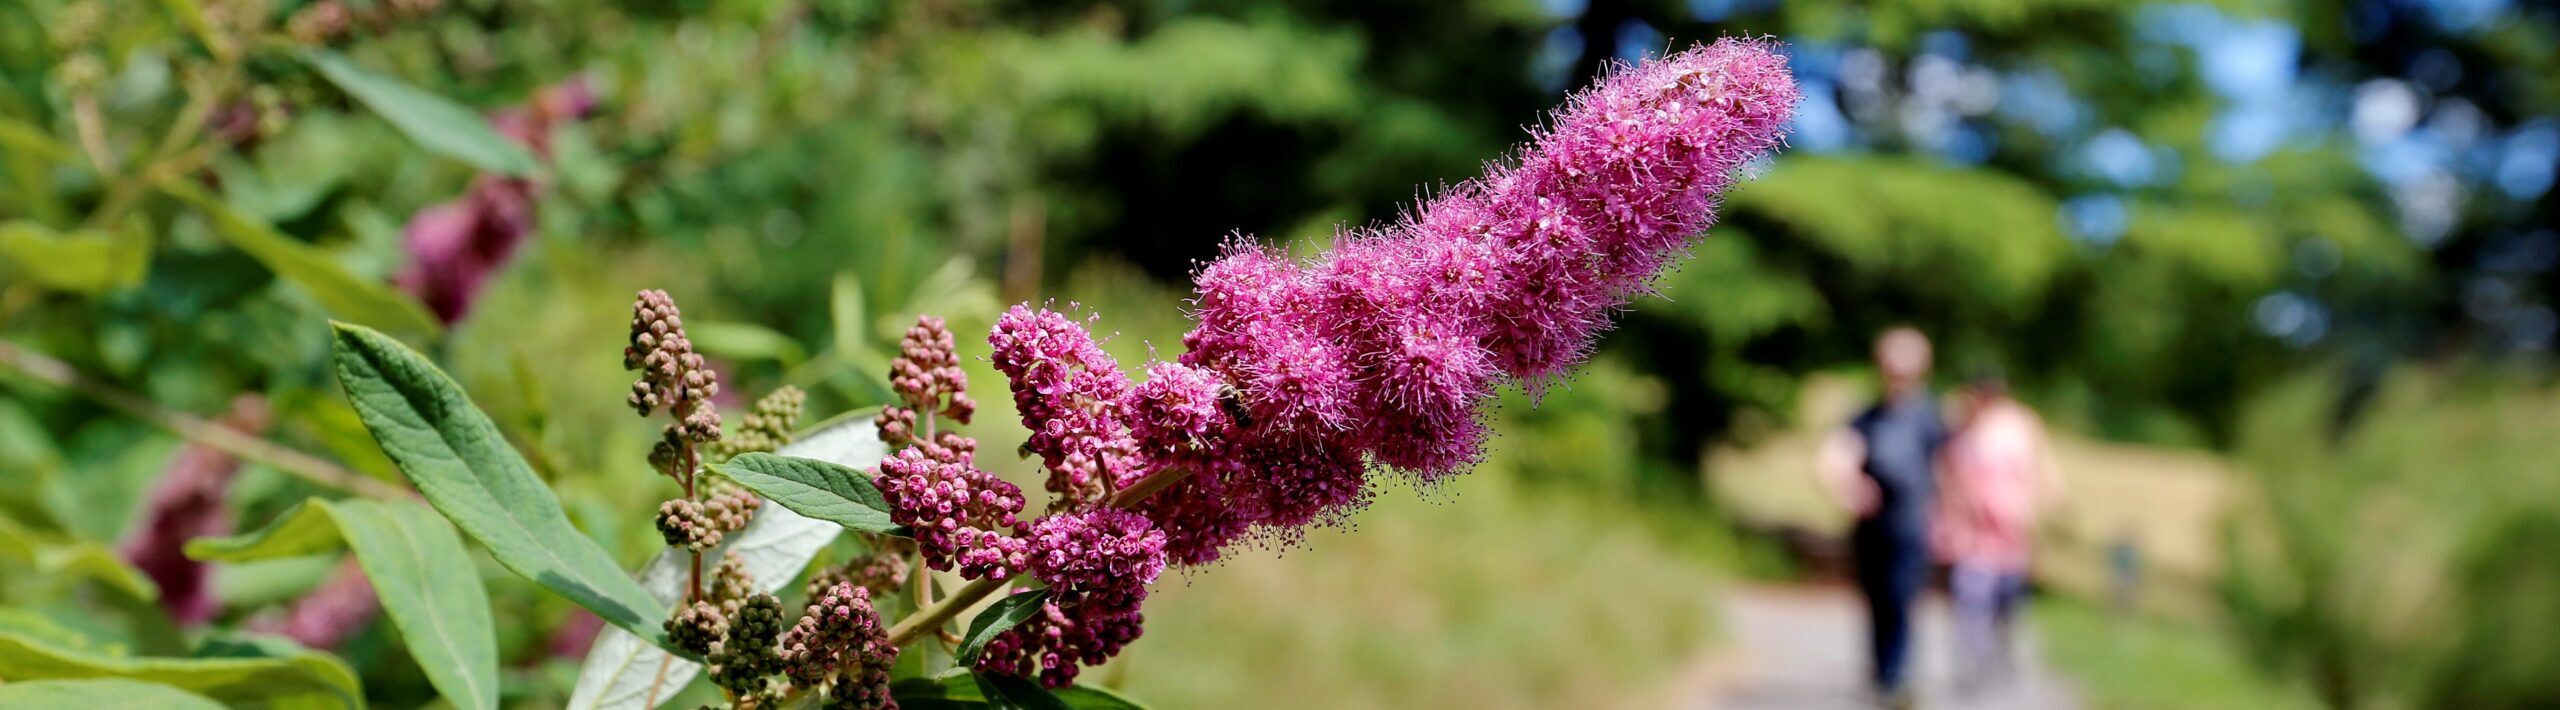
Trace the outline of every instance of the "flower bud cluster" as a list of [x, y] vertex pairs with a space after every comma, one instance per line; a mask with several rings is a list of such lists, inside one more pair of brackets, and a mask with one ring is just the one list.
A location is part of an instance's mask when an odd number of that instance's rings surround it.
[[735, 551], [724, 552], [722, 561], [716, 568], [702, 598], [690, 604], [679, 606], [672, 618], [663, 624], [673, 644], [697, 654], [706, 654], [727, 635], [730, 619], [739, 615], [748, 599], [758, 594], [751, 576], [746, 570], [744, 558]]
[[723, 459], [751, 452], [773, 452], [791, 443], [802, 414], [806, 396], [799, 388], [787, 385], [758, 400], [744, 417], [737, 430], [725, 436], [713, 445], [714, 452]]
[[1215, 371], [1177, 363], [1157, 362], [1147, 366], [1148, 379], [1132, 390], [1126, 401], [1130, 437], [1144, 455], [1154, 457], [1176, 456], [1199, 447], [1214, 445], [1227, 424], [1233, 404], [1233, 392]]
[[1035, 521], [1024, 534], [1029, 549], [1030, 575], [1048, 584], [1056, 599], [1068, 605], [1096, 597], [1125, 597], [1133, 601], [1145, 598], [1147, 586], [1155, 582], [1165, 567], [1166, 536], [1144, 515], [1113, 508], [1099, 508], [1088, 511], [1052, 514]]
[[994, 367], [1008, 376], [1018, 412], [1030, 435], [1023, 447], [1039, 455], [1050, 474], [1046, 487], [1055, 497], [1053, 508], [1069, 507], [1102, 497], [1138, 468], [1137, 445], [1126, 430], [1122, 409], [1132, 388], [1125, 374], [1081, 323], [1057, 312], [1016, 305], [999, 319], [989, 339]]
[[726, 635], [728, 628], [726, 617], [717, 606], [708, 601], [697, 601], [679, 608], [663, 626], [672, 645], [698, 655], [707, 655]]
[[978, 661], [978, 669], [1035, 678], [1053, 688], [1071, 684], [1082, 666], [1103, 663], [1143, 632], [1140, 608], [1166, 564], [1166, 534], [1144, 515], [1116, 508], [1100, 507], [1082, 511], [1052, 513], [1036, 521], [1024, 533], [1029, 549], [1030, 575], [1048, 584], [1052, 594], [1041, 615], [994, 638]]
[[704, 656], [715, 684], [741, 695], [763, 691], [769, 677], [782, 671], [784, 666], [776, 647], [783, 629], [784, 610], [778, 598], [769, 594], [756, 594], [745, 598], [736, 613], [730, 616], [725, 634]]
[[874, 665], [866, 663], [858, 668], [846, 670], [827, 686], [825, 701], [819, 706], [825, 710], [897, 710], [902, 706], [889, 694], [889, 664]]
[[879, 437], [891, 446], [904, 446], [915, 442], [918, 430], [916, 410], [900, 407], [885, 407], [873, 420]]
[[891, 361], [891, 386], [911, 409], [936, 413], [965, 425], [973, 415], [976, 406], [966, 393], [967, 379], [958, 362], [954, 337], [941, 318], [924, 314], [901, 337], [901, 355]]
[[753, 513], [762, 505], [762, 500], [751, 492], [736, 486], [714, 486], [706, 500], [682, 498], [665, 501], [659, 511], [655, 524], [668, 545], [701, 553], [717, 547], [725, 535], [743, 529], [751, 520]]
[[745, 558], [735, 550], [723, 552], [722, 560], [713, 571], [704, 596], [718, 604], [724, 614], [734, 614], [745, 599], [757, 593], [753, 576], [747, 571]]
[[889, 377], [893, 391], [904, 406], [886, 407], [874, 420], [882, 439], [894, 447], [919, 442], [919, 416], [928, 422], [937, 415], [966, 425], [975, 412], [975, 402], [966, 394], [967, 378], [958, 361], [954, 338], [941, 318], [924, 314], [901, 338], [901, 354], [891, 362]]
[[687, 452], [691, 444], [683, 439], [683, 435], [679, 426], [671, 424], [664, 428], [658, 441], [654, 442], [648, 456], [648, 461], [653, 470], [679, 481], [686, 480], [691, 474], [690, 466], [696, 462], [689, 460]]
[[635, 300], [628, 345], [624, 352], [624, 368], [641, 371], [641, 378], [634, 383], [628, 404], [644, 417], [663, 407], [672, 410], [679, 418], [678, 428], [684, 438], [698, 444], [720, 438], [720, 418], [716, 409], [705, 405], [719, 392], [716, 374], [692, 347], [684, 331], [679, 309], [665, 291], [653, 289], [641, 291]]
[[819, 598], [828, 589], [840, 583], [849, 583], [869, 590], [875, 595], [888, 593], [898, 589], [908, 581], [911, 567], [904, 558], [914, 550], [913, 542], [898, 538], [883, 538], [905, 543], [880, 549], [837, 566], [824, 569], [813, 575], [807, 584], [806, 593], [811, 599]]
[[815, 687], [839, 673], [869, 681], [870, 688], [835, 686], [831, 689], [867, 696], [870, 689], [885, 698], [888, 666], [897, 651], [888, 645], [886, 632], [871, 602], [870, 591], [850, 583], [838, 583], [813, 600], [797, 624], [782, 637], [779, 654], [784, 664], [784, 673], [802, 687]]
[[968, 462], [973, 460], [977, 450], [977, 440], [948, 431], [938, 432], [931, 441], [920, 440], [914, 441], [914, 448], [933, 460], [956, 462]]
[[1071, 605], [1054, 601], [1045, 604], [1040, 614], [994, 637], [983, 649], [974, 667], [980, 671], [1034, 679], [1051, 688], [1071, 686], [1084, 665], [1101, 664], [1141, 635], [1144, 618], [1136, 602], [1106, 598], [1092, 598]]
[[1019, 523], [1017, 517], [1027, 503], [1018, 487], [974, 466], [967, 455], [937, 456], [921, 446], [904, 449], [879, 464], [878, 484], [895, 521], [910, 528], [927, 564], [937, 570], [957, 569], [964, 578], [1007, 577], [1024, 568], [1025, 554], [1021, 540], [1004, 534]]

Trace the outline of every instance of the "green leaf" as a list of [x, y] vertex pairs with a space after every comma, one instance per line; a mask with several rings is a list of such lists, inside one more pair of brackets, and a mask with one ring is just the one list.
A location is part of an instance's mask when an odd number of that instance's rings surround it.
[[47, 131], [34, 125], [12, 117], [0, 116], [0, 145], [9, 148], [11, 152], [27, 155], [45, 161], [72, 163], [77, 162], [78, 154], [73, 148], [53, 138]]
[[38, 549], [34, 567], [41, 575], [62, 577], [66, 579], [93, 579], [118, 590], [137, 600], [152, 601], [158, 599], [158, 588], [154, 582], [135, 568], [116, 550], [102, 543], [84, 540], [62, 546]]
[[989, 707], [1001, 710], [1071, 710], [1070, 706], [1034, 681], [1016, 676], [991, 673], [974, 673], [974, 677], [982, 695]]
[[325, 309], [340, 318], [372, 324], [399, 332], [435, 335], [442, 327], [416, 300], [384, 284], [360, 278], [315, 247], [286, 236], [273, 227], [229, 205], [200, 186], [186, 180], [174, 179], [159, 183], [163, 191], [201, 211], [213, 224], [214, 231], [283, 278], [303, 288]]
[[903, 534], [904, 529], [891, 519], [887, 504], [866, 473], [826, 461], [752, 452], [712, 466], [714, 470], [766, 498], [803, 515], [839, 524], [849, 529], [878, 533]]
[[409, 650], [444, 699], [462, 708], [497, 708], [499, 695], [498, 660], [490, 602], [465, 548], [451, 527], [431, 509], [417, 503], [352, 500], [333, 504], [340, 526], [388, 613], [400, 629]]
[[360, 326], [336, 323], [336, 362], [340, 382], [369, 430], [401, 471], [435, 508], [481, 544], [500, 564], [597, 614], [602, 619], [664, 648], [664, 608], [601, 548], [570, 525], [555, 495], [455, 383], [418, 353], [380, 333]]
[[902, 708], [913, 710], [979, 710], [989, 708], [1070, 708], [1074, 710], [1146, 710], [1147, 706], [1110, 690], [1090, 685], [1081, 685], [1055, 690], [1044, 689], [1032, 680], [996, 674], [956, 672], [940, 677], [908, 677], [894, 681], [889, 691]]
[[63, 234], [34, 221], [18, 220], [0, 224], [0, 262], [33, 283], [63, 291], [97, 294], [140, 283], [147, 274], [151, 243], [148, 233], [141, 229], [139, 221], [124, 230], [80, 230]]
[[834, 338], [833, 347], [839, 351], [849, 351], [864, 348], [870, 339], [867, 306], [862, 284], [857, 274], [847, 271], [838, 273], [831, 283], [829, 305]]
[[20, 682], [104, 678], [149, 681], [196, 693], [234, 707], [316, 708], [321, 707], [363, 708], [363, 693], [355, 675], [346, 665], [327, 654], [301, 649], [286, 655], [269, 657], [192, 658], [115, 656], [54, 646], [12, 632], [0, 631], [0, 676], [14, 685]]
[[537, 168], [533, 155], [492, 128], [479, 113], [444, 98], [358, 66], [338, 54], [323, 50], [303, 52], [302, 58], [333, 83], [380, 116], [427, 150], [463, 161], [481, 169], [511, 176], [524, 176]]
[[213, 562], [242, 562], [320, 554], [341, 548], [341, 536], [325, 500], [313, 499], [295, 506], [259, 530], [226, 537], [206, 537], [189, 540], [184, 547], [185, 554], [192, 559]]
[[974, 617], [962, 641], [954, 653], [955, 658], [964, 663], [974, 662], [979, 653], [995, 636], [1020, 624], [1041, 613], [1051, 592], [1044, 588], [1013, 594], [997, 602]]
[[898, 701], [900, 707], [917, 710], [978, 710], [990, 707], [981, 693], [977, 681], [966, 673], [939, 679], [922, 677], [911, 677], [894, 681], [890, 689], [892, 698]]
[[34, 578], [54, 584], [66, 584], [85, 579], [101, 582], [137, 600], [152, 601], [158, 598], [158, 589], [155, 583], [130, 565], [120, 553], [104, 544], [90, 540], [67, 539], [30, 530], [5, 516], [0, 516], [0, 562], [25, 565]]
[[108, 678], [104, 679], [31, 681], [0, 684], [0, 707], [41, 708], [75, 708], [89, 710], [222, 710], [222, 706], [205, 697], [166, 685], [138, 681]]
[[186, 554], [197, 559], [232, 562], [315, 554], [336, 549], [343, 535], [387, 612], [400, 629], [407, 647], [431, 682], [447, 700], [463, 708], [495, 708], [498, 704], [498, 660], [489, 600], [460, 539], [436, 512], [416, 502], [311, 499], [282, 515], [264, 529], [244, 535], [188, 541]]

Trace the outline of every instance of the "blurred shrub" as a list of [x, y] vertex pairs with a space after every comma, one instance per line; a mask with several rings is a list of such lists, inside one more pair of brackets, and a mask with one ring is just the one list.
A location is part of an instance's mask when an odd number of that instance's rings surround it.
[[2277, 389], [2254, 409], [2243, 426], [2242, 455], [2254, 472], [2259, 498], [2231, 532], [2229, 568], [2223, 591], [2232, 618], [2260, 660], [2309, 682], [2322, 699], [2337, 707], [2553, 707], [2560, 697], [2560, 590], [2560, 471], [2550, 463], [2551, 442], [2560, 431], [2560, 393], [2507, 375], [2451, 376], [2405, 372], [2384, 381], [2361, 405], [2340, 409], [2338, 391], [2323, 378], [2301, 378]]

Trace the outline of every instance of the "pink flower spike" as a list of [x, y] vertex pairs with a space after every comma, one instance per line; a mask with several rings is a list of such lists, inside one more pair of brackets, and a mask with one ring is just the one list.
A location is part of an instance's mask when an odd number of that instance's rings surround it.
[[1766, 40], [1726, 40], [1620, 69], [1566, 101], [1514, 160], [1495, 164], [1483, 177], [1445, 189], [1390, 227], [1344, 234], [1329, 253], [1301, 262], [1272, 247], [1232, 240], [1196, 277], [1193, 328], [1180, 361], [1231, 387], [1235, 423], [1214, 446], [1182, 449], [1140, 421], [1151, 470], [1188, 469], [1190, 476], [1140, 506], [1167, 535], [1170, 556], [1186, 565], [1215, 560], [1224, 546], [1249, 536], [1291, 541], [1305, 525], [1334, 521], [1369, 499], [1367, 464], [1399, 469], [1427, 484], [1464, 471], [1480, 459], [1489, 432], [1479, 411], [1501, 383], [1514, 382], [1536, 391], [1560, 379], [1587, 356], [1618, 310], [1647, 291], [1658, 274], [1681, 259], [1714, 219], [1717, 202], [1743, 166], [1778, 149], [1799, 96], [1782, 55]]

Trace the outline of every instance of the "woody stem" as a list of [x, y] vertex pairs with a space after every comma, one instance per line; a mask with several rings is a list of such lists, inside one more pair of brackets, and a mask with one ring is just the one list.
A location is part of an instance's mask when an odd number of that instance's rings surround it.
[[[679, 480], [686, 500], [690, 502], [696, 499], [699, 459], [696, 446], [690, 438], [679, 431], [676, 437], [683, 453], [682, 474]], [[687, 600], [695, 602], [702, 601], [702, 578], [703, 556], [700, 551], [689, 551], [690, 566], [687, 590]], [[694, 403], [691, 399], [681, 399], [670, 411], [680, 427], [690, 416]]]

